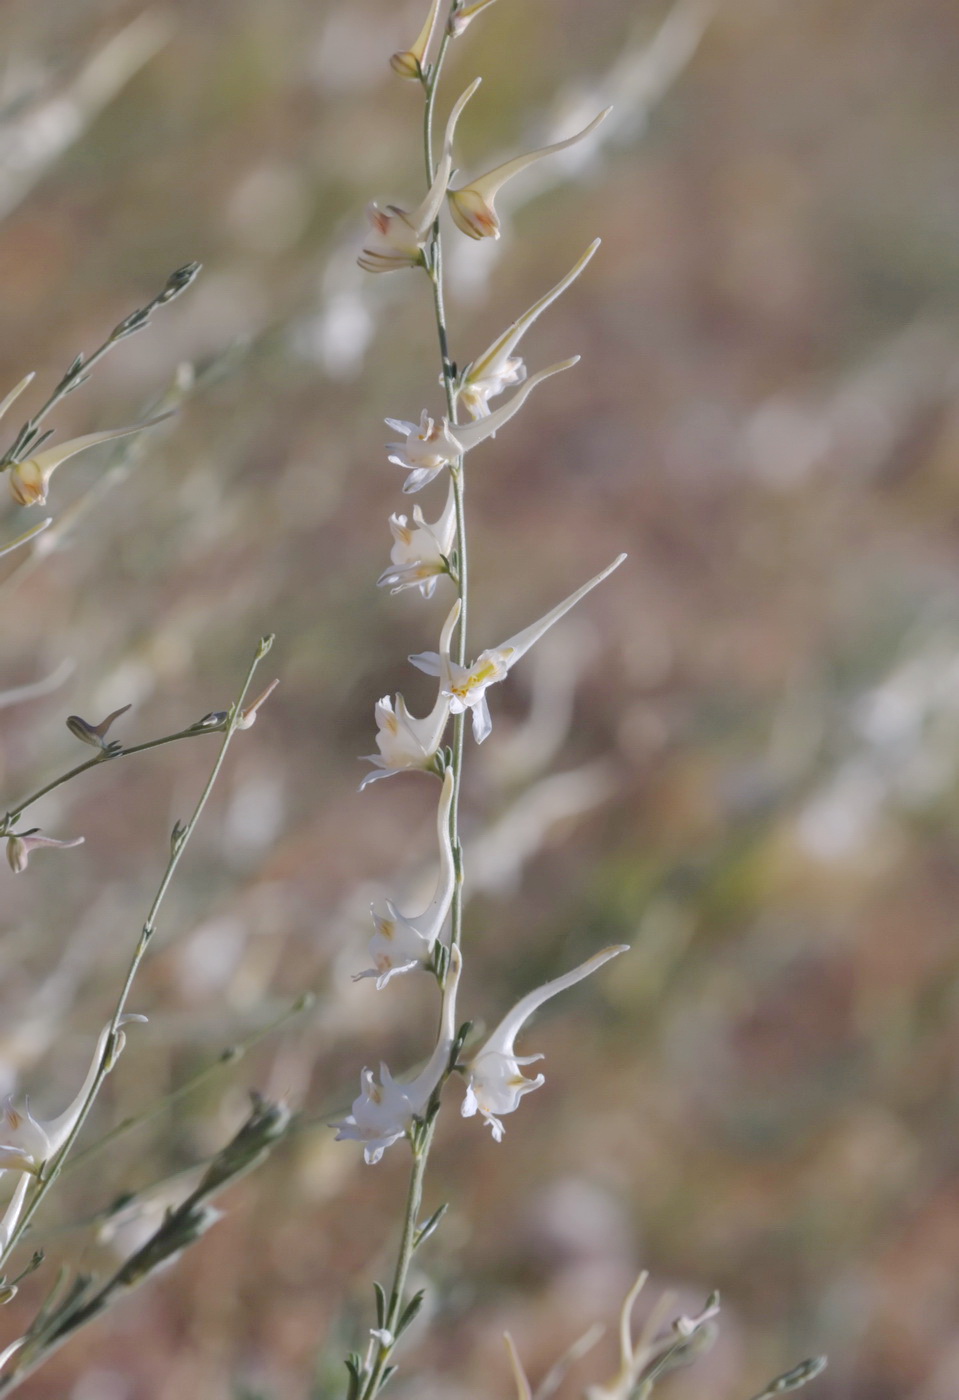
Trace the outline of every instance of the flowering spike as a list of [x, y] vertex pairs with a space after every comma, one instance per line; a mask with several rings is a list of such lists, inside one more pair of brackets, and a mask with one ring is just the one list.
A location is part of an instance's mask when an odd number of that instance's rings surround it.
[[12, 871], [17, 874], [22, 873], [27, 869], [31, 852], [36, 848], [49, 847], [65, 849], [76, 847], [84, 842], [84, 836], [64, 841], [41, 836], [36, 828], [28, 832], [20, 834], [11, 834], [7, 839], [6, 852], [8, 862]]
[[450, 209], [455, 222], [462, 232], [475, 239], [500, 236], [500, 223], [494, 207], [495, 196], [504, 183], [541, 158], [567, 148], [586, 138], [605, 118], [612, 109], [608, 107], [600, 113], [581, 131], [570, 137], [540, 149], [513, 158], [459, 189], [448, 193]]
[[441, 694], [449, 696], [451, 714], [458, 714], [472, 707], [474, 737], [479, 744], [488, 736], [492, 724], [485, 693], [489, 686], [505, 679], [512, 666], [559, 620], [589, 592], [613, 572], [627, 557], [621, 553], [612, 563], [536, 622], [510, 638], [500, 646], [483, 652], [469, 668], [452, 661], [450, 650], [452, 632], [459, 615], [460, 606], [458, 600], [449, 614], [441, 636], [440, 651], [416, 654], [409, 658], [412, 664], [427, 674], [439, 678]]
[[462, 1116], [472, 1116], [478, 1111], [490, 1127], [495, 1141], [501, 1141], [504, 1126], [496, 1115], [514, 1112], [523, 1095], [541, 1087], [546, 1080], [541, 1073], [531, 1080], [521, 1074], [520, 1067], [543, 1059], [542, 1055], [516, 1057], [514, 1049], [515, 1038], [528, 1018], [547, 1000], [586, 977], [617, 955], [628, 950], [628, 945], [611, 945], [569, 972], [546, 983], [524, 996], [503, 1019], [466, 1068], [467, 1090], [461, 1109]]
[[440, 853], [440, 868], [433, 898], [421, 914], [408, 917], [400, 913], [392, 901], [386, 900], [386, 915], [378, 914], [375, 904], [371, 910], [376, 930], [369, 942], [369, 950], [374, 966], [355, 975], [353, 981], [375, 976], [377, 990], [383, 989], [392, 977], [425, 965], [440, 934], [450, 909], [456, 884], [456, 871], [450, 831], [450, 814], [454, 792], [454, 774], [449, 768], [445, 773], [437, 813], [437, 834]]
[[452, 171], [452, 147], [456, 124], [464, 107], [481, 82], [478, 77], [461, 96], [452, 110], [447, 124], [442, 154], [431, 185], [423, 201], [414, 211], [407, 211], [393, 204], [381, 209], [374, 203], [369, 206], [368, 215], [373, 230], [357, 259], [359, 267], [370, 272], [386, 272], [422, 264], [424, 248], [430, 237], [444, 199]]
[[492, 437], [519, 409], [536, 386], [548, 378], [577, 364], [580, 357], [575, 356], [538, 372], [526, 380], [507, 403], [478, 421], [461, 425], [451, 425], [445, 416], [436, 424], [424, 409], [419, 425], [402, 420], [386, 419], [387, 425], [406, 435], [406, 442], [388, 444], [394, 449], [387, 460], [408, 470], [409, 475], [403, 487], [404, 494], [418, 491], [436, 477], [442, 470], [488, 437]]
[[395, 73], [405, 79], [420, 80], [423, 76], [426, 55], [435, 29], [440, 7], [440, 0], [432, 0], [425, 22], [419, 35], [409, 50], [395, 53], [390, 57], [390, 65]]
[[488, 399], [497, 395], [508, 385], [525, 381], [528, 375], [523, 360], [512, 353], [521, 338], [541, 313], [557, 299], [583, 271], [600, 245], [601, 240], [596, 239], [561, 281], [519, 318], [480, 356], [465, 368], [459, 378], [457, 397], [474, 419], [489, 416]]
[[449, 699], [441, 691], [429, 716], [419, 719], [410, 714], [401, 695], [397, 694], [395, 712], [390, 697], [384, 697], [375, 705], [375, 716], [378, 728], [377, 743], [380, 753], [363, 756], [379, 770], [366, 774], [360, 785], [361, 791], [371, 783], [400, 772], [412, 770], [436, 771], [437, 754], [450, 712]]
[[377, 581], [378, 586], [389, 586], [392, 594], [416, 587], [425, 598], [430, 598], [435, 590], [437, 577], [450, 571], [449, 560], [455, 542], [456, 532], [455, 494], [451, 480], [442, 516], [433, 524], [427, 523], [419, 506], [413, 507], [413, 525], [409, 526], [406, 515], [392, 515], [389, 522], [394, 541], [391, 553], [392, 566], [383, 571]]
[[67, 459], [93, 446], [152, 427], [170, 417], [172, 413], [166, 412], [142, 423], [128, 427], [85, 435], [43, 450], [28, 460], [11, 466], [9, 476], [11, 493], [18, 504], [25, 506], [45, 504], [50, 479], [54, 471]]
[[455, 946], [451, 949], [449, 967], [444, 989], [440, 1028], [436, 1045], [426, 1065], [411, 1082], [395, 1081], [385, 1063], [380, 1065], [380, 1084], [376, 1083], [372, 1071], [365, 1067], [361, 1075], [361, 1093], [353, 1102], [351, 1115], [332, 1125], [337, 1128], [336, 1140], [357, 1140], [364, 1143], [364, 1158], [368, 1164], [376, 1163], [392, 1143], [407, 1135], [415, 1118], [422, 1118], [434, 1093], [447, 1070], [455, 1039], [455, 1002], [462, 964], [460, 950]]

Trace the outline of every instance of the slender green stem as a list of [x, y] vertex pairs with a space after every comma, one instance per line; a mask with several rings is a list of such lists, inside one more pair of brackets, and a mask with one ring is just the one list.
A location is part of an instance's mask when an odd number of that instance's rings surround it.
[[57, 777], [10, 808], [0, 823], [0, 837], [6, 835], [27, 809], [47, 794], [83, 773], [103, 763], [142, 752], [184, 739], [223, 732], [228, 724], [225, 718], [218, 723], [200, 726], [195, 724], [183, 730], [135, 745], [101, 752]]
[[4, 1265], [56, 1180], [79, 1134], [118, 1052], [120, 1029], [133, 983], [155, 931], [157, 916], [183, 854], [211, 794], [242, 716], [242, 708], [257, 667], [272, 645], [273, 637], [264, 637], [259, 644], [238, 697], [229, 714], [221, 747], [192, 814], [185, 825], [176, 824], [171, 840], [171, 854], [145, 920], [109, 1024], [109, 1031], [97, 1073], [73, 1127], [55, 1158], [48, 1164], [0, 1256], [0, 1269]]
[[[444, 1076], [434, 1095], [426, 1121], [413, 1137], [413, 1157], [402, 1229], [384, 1325], [386, 1340], [379, 1342], [359, 1400], [374, 1400], [380, 1391], [395, 1345], [396, 1328], [403, 1313], [409, 1271], [415, 1249], [425, 1178]], [[442, 246], [439, 219], [434, 225], [425, 264], [431, 283], [447, 415], [452, 425], [457, 421], [455, 367], [450, 352], [444, 297]], [[458, 813], [464, 753], [465, 714], [454, 717], [451, 768], [455, 779], [450, 814], [450, 835], [458, 874], [451, 909], [451, 944], [460, 945], [462, 934], [463, 891], [463, 861], [458, 836]], [[461, 605], [457, 649], [458, 663], [465, 666], [467, 617], [468, 581], [464, 496], [464, 466], [462, 456], [451, 465], [456, 517], [456, 584]], [[423, 132], [425, 172], [428, 186], [432, 184], [435, 172], [432, 129], [436, 94], [451, 35], [447, 24], [434, 62], [423, 82], [425, 97]], [[452, 0], [450, 15], [457, 4]]]

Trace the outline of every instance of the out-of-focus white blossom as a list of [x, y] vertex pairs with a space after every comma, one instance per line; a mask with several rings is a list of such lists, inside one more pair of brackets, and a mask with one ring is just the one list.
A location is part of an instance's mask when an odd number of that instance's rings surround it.
[[444, 775], [437, 815], [437, 833], [440, 855], [440, 868], [433, 898], [421, 914], [407, 917], [400, 912], [392, 900], [385, 901], [385, 914], [378, 912], [376, 905], [370, 907], [376, 930], [370, 939], [369, 950], [374, 966], [355, 975], [353, 981], [375, 976], [377, 989], [383, 989], [392, 977], [425, 965], [441, 932], [451, 905], [456, 883], [456, 872], [450, 830], [450, 813], [454, 792], [454, 776], [451, 768]]
[[34, 849], [46, 847], [61, 848], [71, 848], [83, 844], [85, 838], [80, 837], [64, 841], [39, 835], [39, 829], [34, 829], [28, 832], [20, 834], [12, 834], [7, 838], [6, 851], [8, 863], [13, 872], [19, 874], [27, 870], [30, 855]]
[[493, 436], [520, 408], [534, 387], [553, 375], [574, 366], [580, 358], [576, 356], [538, 372], [525, 381], [508, 403], [479, 420], [468, 424], [451, 425], [446, 416], [435, 422], [424, 409], [419, 424], [403, 420], [386, 419], [387, 425], [405, 436], [405, 442], [388, 444], [393, 449], [388, 460], [408, 471], [409, 475], [403, 487], [405, 494], [418, 491], [436, 477], [441, 471], [488, 437]]
[[[44, 1164], [52, 1159], [68, 1139], [79, 1118], [102, 1064], [111, 1029], [108, 1024], [101, 1032], [86, 1076], [77, 1094], [62, 1114], [48, 1121], [40, 1121], [33, 1116], [26, 1102], [20, 1109], [9, 1095], [0, 1104], [0, 1171], [11, 1170], [36, 1175]], [[118, 1029], [107, 1070], [112, 1069], [124, 1046], [126, 1036]], [[146, 1017], [129, 1015], [121, 1019], [121, 1025], [133, 1020], [144, 1021]]]
[[353, 1102], [351, 1115], [332, 1125], [337, 1128], [336, 1140], [356, 1140], [364, 1143], [364, 1157], [367, 1163], [376, 1163], [392, 1143], [407, 1135], [414, 1119], [423, 1117], [431, 1098], [447, 1069], [455, 1038], [455, 1000], [462, 964], [459, 949], [454, 947], [451, 952], [443, 998], [440, 1028], [436, 1046], [421, 1073], [408, 1083], [395, 1080], [386, 1065], [381, 1063], [379, 1084], [370, 1069], [364, 1068], [361, 1075], [361, 1093]]
[[411, 663], [427, 674], [439, 678], [441, 693], [449, 697], [451, 714], [461, 713], [469, 708], [473, 710], [472, 720], [474, 737], [479, 744], [489, 735], [492, 723], [485, 692], [489, 686], [505, 679], [510, 669], [560, 618], [622, 563], [627, 555], [621, 553], [612, 563], [540, 619], [499, 646], [482, 652], [470, 667], [464, 667], [453, 661], [450, 654], [452, 637], [460, 615], [460, 600], [455, 601], [441, 632], [439, 652], [426, 652], [410, 656]]
[[439, 519], [433, 524], [426, 523], [420, 506], [413, 506], [412, 526], [405, 515], [392, 515], [389, 522], [394, 541], [391, 552], [391, 567], [384, 570], [377, 581], [378, 586], [388, 586], [393, 594], [416, 586], [425, 598], [432, 597], [438, 576], [449, 572], [449, 559], [456, 539], [456, 518], [454, 489], [451, 481], [446, 504]]
[[514, 158], [497, 167], [457, 190], [447, 192], [450, 210], [455, 222], [462, 232], [475, 239], [500, 236], [500, 223], [494, 207], [495, 196], [504, 183], [543, 157], [568, 148], [589, 136], [605, 118], [611, 109], [607, 107], [579, 132], [563, 140]]
[[465, 1069], [467, 1089], [461, 1109], [463, 1116], [471, 1116], [478, 1112], [489, 1125], [495, 1140], [501, 1141], [504, 1129], [499, 1117], [515, 1111], [524, 1095], [542, 1086], [546, 1078], [541, 1073], [531, 1080], [522, 1075], [520, 1068], [545, 1058], [540, 1054], [523, 1057], [516, 1056], [514, 1046], [517, 1035], [531, 1015], [545, 1002], [560, 992], [582, 980], [617, 955], [628, 950], [628, 945], [612, 945], [594, 955], [580, 966], [528, 993], [503, 1019]]
[[375, 705], [375, 716], [378, 729], [377, 738], [379, 753], [363, 756], [379, 770], [366, 774], [360, 785], [361, 791], [372, 782], [409, 770], [436, 771], [436, 757], [450, 713], [449, 698], [440, 691], [431, 713], [420, 720], [409, 713], [402, 695], [397, 694], [395, 711], [389, 696], [383, 698]]
[[648, 1272], [642, 1271], [626, 1296], [620, 1313], [619, 1328], [620, 1365], [616, 1374], [606, 1385], [593, 1385], [586, 1388], [586, 1400], [631, 1400], [643, 1375], [649, 1365], [680, 1341], [688, 1339], [718, 1315], [720, 1309], [719, 1294], [712, 1294], [703, 1309], [693, 1317], [682, 1315], [672, 1323], [671, 1330], [665, 1334], [646, 1336], [636, 1348], [632, 1338], [631, 1315], [637, 1298], [648, 1278]]
[[439, 14], [440, 0], [432, 0], [427, 16], [419, 35], [409, 50], [397, 52], [391, 56], [390, 65], [397, 75], [406, 79], [418, 80], [422, 78], [426, 54], [430, 44]]
[[461, 96], [453, 108], [447, 125], [442, 153], [431, 185], [421, 204], [410, 212], [392, 204], [381, 210], [374, 202], [369, 207], [367, 213], [373, 230], [357, 259], [360, 268], [370, 272], [386, 272], [422, 264], [424, 248], [430, 237], [445, 196], [452, 171], [452, 145], [457, 121], [466, 103], [480, 84], [477, 78]]
[[557, 299], [576, 279], [587, 265], [600, 245], [600, 240], [596, 239], [562, 280], [511, 325], [486, 351], [463, 370], [457, 381], [457, 398], [474, 419], [489, 416], [488, 400], [500, 394], [509, 385], [523, 382], [528, 377], [523, 359], [512, 354], [521, 338], [541, 313]]
[[82, 451], [102, 443], [137, 432], [155, 425], [172, 415], [165, 413], [137, 425], [85, 435], [42, 450], [26, 461], [13, 464], [9, 469], [9, 484], [14, 500], [22, 506], [45, 504], [50, 480], [53, 473], [63, 462]]

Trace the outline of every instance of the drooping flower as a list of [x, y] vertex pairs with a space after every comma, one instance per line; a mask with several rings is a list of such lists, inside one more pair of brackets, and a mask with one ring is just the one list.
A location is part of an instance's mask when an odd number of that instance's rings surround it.
[[414, 1118], [423, 1118], [433, 1094], [447, 1070], [456, 1034], [455, 1003], [462, 962], [459, 949], [453, 946], [444, 989], [439, 1033], [436, 1046], [425, 1066], [413, 1080], [405, 1082], [395, 1080], [386, 1065], [381, 1063], [379, 1084], [369, 1068], [364, 1068], [361, 1075], [361, 1094], [353, 1101], [352, 1112], [345, 1119], [332, 1125], [337, 1128], [336, 1140], [356, 1140], [364, 1143], [364, 1158], [368, 1164], [377, 1163], [388, 1146], [408, 1134]]
[[541, 158], [568, 148], [586, 138], [605, 118], [612, 109], [608, 107], [600, 113], [581, 131], [570, 137], [529, 153], [513, 158], [459, 189], [448, 192], [450, 210], [455, 222], [462, 232], [475, 239], [487, 237], [500, 238], [500, 224], [494, 205], [495, 196], [504, 183]]
[[457, 121], [465, 105], [481, 81], [477, 78], [462, 95], [453, 108], [447, 125], [442, 153], [431, 185], [421, 204], [410, 212], [392, 204], [381, 210], [374, 202], [369, 207], [367, 213], [373, 230], [357, 259], [360, 268], [370, 272], [387, 272], [421, 264], [423, 260], [423, 250], [430, 237], [445, 196], [452, 171], [452, 145]]
[[458, 714], [471, 707], [474, 738], [481, 744], [493, 727], [485, 693], [489, 686], [505, 679], [512, 666], [543, 636], [545, 632], [622, 563], [627, 555], [621, 553], [612, 563], [540, 619], [499, 646], [482, 652], [470, 667], [462, 666], [452, 660], [450, 652], [452, 638], [460, 613], [460, 601], [455, 601], [441, 632], [439, 652], [426, 652], [409, 657], [411, 663], [427, 674], [439, 678], [441, 693], [449, 697], [451, 714]]
[[441, 932], [451, 905], [456, 883], [456, 871], [450, 831], [450, 813], [454, 791], [454, 773], [449, 768], [444, 776], [437, 815], [437, 833], [440, 855], [440, 868], [433, 897], [421, 914], [409, 917], [402, 914], [391, 900], [385, 901], [385, 913], [379, 912], [375, 903], [371, 908], [375, 931], [370, 940], [369, 950], [374, 966], [355, 975], [353, 981], [375, 976], [377, 990], [384, 988], [392, 977], [425, 965]]
[[425, 58], [436, 26], [441, 0], [432, 0], [425, 22], [417, 38], [408, 50], [394, 53], [390, 59], [390, 66], [401, 78], [418, 80], [423, 77]]
[[394, 541], [391, 552], [391, 567], [384, 570], [377, 581], [378, 586], [388, 586], [393, 594], [416, 586], [425, 598], [432, 597], [438, 576], [449, 572], [449, 560], [456, 538], [455, 495], [451, 481], [446, 504], [440, 518], [433, 524], [426, 523], [420, 506], [413, 506], [413, 525], [409, 524], [406, 515], [392, 515], [389, 522]]
[[600, 245], [600, 240], [596, 239], [561, 281], [519, 318], [480, 356], [466, 367], [459, 376], [457, 386], [458, 399], [474, 419], [489, 416], [488, 400], [500, 394], [509, 385], [523, 382], [528, 375], [522, 358], [512, 354], [521, 338], [541, 313], [557, 299], [576, 279], [587, 265]]
[[384, 697], [375, 705], [375, 717], [378, 728], [377, 739], [379, 753], [363, 756], [379, 770], [366, 774], [360, 785], [361, 791], [371, 783], [404, 771], [417, 770], [436, 772], [437, 755], [450, 712], [450, 700], [441, 691], [430, 714], [419, 720], [409, 713], [402, 695], [397, 694], [395, 711], [389, 696]]
[[393, 449], [388, 460], [408, 471], [409, 475], [403, 487], [404, 494], [418, 491], [436, 477], [441, 471], [488, 437], [493, 436], [520, 408], [534, 387], [553, 375], [574, 366], [580, 358], [576, 356], [538, 372], [525, 381], [509, 402], [480, 420], [472, 423], [452, 425], [444, 415], [437, 423], [424, 409], [418, 425], [404, 420], [386, 419], [388, 426], [405, 435], [405, 442], [388, 444]]
[[9, 481], [11, 492], [16, 502], [23, 506], [45, 504], [50, 480], [53, 473], [63, 462], [82, 451], [99, 444], [149, 428], [170, 417], [171, 413], [164, 413], [142, 423], [128, 427], [88, 434], [42, 450], [26, 461], [13, 464], [9, 469]]
[[518, 1058], [513, 1047], [517, 1035], [531, 1015], [547, 1000], [583, 979], [614, 957], [628, 949], [628, 945], [612, 945], [594, 955], [578, 967], [530, 992], [507, 1014], [466, 1067], [467, 1089], [461, 1108], [462, 1116], [473, 1116], [477, 1111], [489, 1125], [495, 1140], [501, 1141], [504, 1129], [499, 1117], [515, 1111], [524, 1095], [542, 1086], [546, 1079], [541, 1073], [531, 1080], [522, 1075], [520, 1068], [545, 1058], [540, 1054]]
[[[17, 1107], [10, 1095], [0, 1102], [0, 1171], [11, 1170], [36, 1175], [45, 1163], [50, 1161], [67, 1141], [79, 1118], [102, 1064], [111, 1029], [108, 1024], [100, 1033], [91, 1063], [79, 1091], [63, 1113], [47, 1121], [36, 1120], [25, 1101], [22, 1108]], [[111, 1071], [124, 1047], [125, 1035], [118, 1029], [106, 1069]], [[133, 1021], [146, 1021], [144, 1016], [128, 1015], [120, 1019], [120, 1025]]]
[[7, 859], [11, 869], [16, 875], [27, 870], [31, 852], [37, 848], [50, 847], [63, 849], [75, 847], [83, 843], [85, 838], [81, 837], [63, 841], [39, 835], [39, 828], [35, 828], [30, 831], [18, 834], [12, 834], [7, 838], [6, 851]]

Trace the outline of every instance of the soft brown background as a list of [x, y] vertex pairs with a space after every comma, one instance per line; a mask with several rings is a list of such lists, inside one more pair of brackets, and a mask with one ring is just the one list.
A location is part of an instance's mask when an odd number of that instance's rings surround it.
[[[613, 0], [500, 0], [456, 45], [442, 110], [477, 71], [485, 81], [461, 128], [464, 169], [572, 131], [615, 95], [617, 130], [561, 185], [531, 174], [495, 254], [451, 234], [453, 354], [465, 360], [564, 272], [597, 233], [605, 243], [588, 273], [525, 342], [532, 368], [580, 351], [581, 367], [538, 390], [519, 418], [469, 462], [475, 640], [495, 644], [626, 548], [630, 561], [492, 696], [494, 736], [468, 759], [465, 828], [475, 850], [463, 1013], [491, 1023], [518, 993], [615, 940], [634, 950], [546, 1013], [520, 1048], [546, 1051], [547, 1087], [524, 1102], [499, 1147], [449, 1101], [427, 1197], [454, 1200], [448, 1223], [424, 1255], [433, 1313], [392, 1387], [398, 1400], [511, 1395], [500, 1332], [510, 1327], [534, 1379], [596, 1317], [608, 1319], [640, 1266], [690, 1310], [719, 1286], [725, 1319], [716, 1351], [663, 1394], [737, 1400], [808, 1353], [828, 1350], [832, 1367], [809, 1392], [826, 1400], [950, 1400], [959, 1390], [957, 791], [959, 756], [957, 170], [959, 12], [942, 0], [722, 0], [690, 63], [669, 82], [670, 55], [636, 67], [666, 10]], [[2, 391], [36, 367], [35, 396], [188, 258], [206, 264], [197, 288], [116, 353], [55, 418], [63, 437], [131, 420], [165, 389], [179, 361], [230, 355], [127, 474], [90, 499], [108, 458], [81, 457], [54, 478], [53, 513], [86, 506], [52, 555], [2, 566], [3, 684], [25, 683], [72, 656], [77, 669], [56, 696], [2, 712], [1, 789], [11, 798], [82, 757], [62, 721], [135, 701], [120, 736], [146, 739], [228, 704], [259, 634], [278, 633], [268, 668], [283, 684], [236, 752], [174, 890], [132, 1006], [147, 1013], [96, 1113], [100, 1130], [162, 1094], [311, 987], [318, 1007], [191, 1098], [69, 1179], [40, 1224], [50, 1257], [109, 1268], [109, 1249], [69, 1224], [204, 1157], [237, 1123], [248, 1084], [325, 1115], [349, 1103], [363, 1062], [405, 1069], [426, 1052], [435, 996], [412, 977], [381, 994], [348, 978], [364, 961], [367, 904], [431, 858], [433, 788], [414, 776], [355, 793], [377, 696], [400, 688], [423, 709], [431, 688], [403, 659], [432, 643], [447, 603], [376, 592], [402, 475], [385, 461], [383, 418], [440, 406], [426, 285], [415, 273], [365, 280], [352, 266], [368, 199], [417, 198], [419, 97], [385, 63], [419, 28], [422, 5], [373, 0], [177, 0], [152, 14], [157, 52], [57, 155], [65, 109], [50, 105], [141, 6], [109, 0], [8, 0], [2, 8]], [[229, 1215], [189, 1258], [63, 1352], [22, 1394], [88, 1400], [304, 1396], [319, 1356], [319, 1395], [340, 1395], [340, 1357], [370, 1323], [370, 1277], [385, 1275], [407, 1167], [402, 1144], [373, 1169], [317, 1125], [229, 1198]], [[87, 837], [82, 850], [40, 853], [22, 878], [0, 872], [3, 1092], [18, 1081], [40, 1111], [57, 1112], [72, 1092], [109, 1008], [163, 861], [170, 826], [193, 801], [215, 741], [201, 740], [91, 773], [34, 811], [46, 831]], [[546, 791], [524, 726], [533, 694], [562, 746], [542, 761], [575, 782]], [[50, 1265], [2, 1318], [11, 1336], [54, 1274]], [[600, 1349], [575, 1380], [607, 1376], [613, 1351]], [[442, 491], [415, 498], [437, 515]]]

